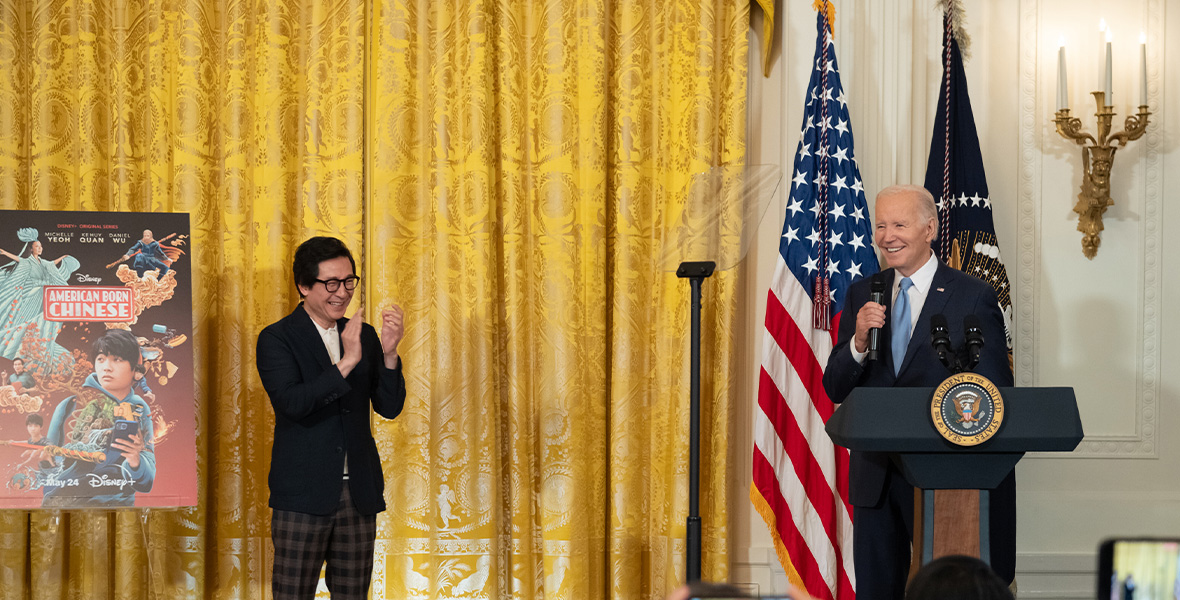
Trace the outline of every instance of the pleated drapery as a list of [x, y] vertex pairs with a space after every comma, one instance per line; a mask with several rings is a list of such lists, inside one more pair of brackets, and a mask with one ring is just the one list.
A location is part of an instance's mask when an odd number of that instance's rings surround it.
[[[299, 301], [289, 270], [294, 246], [311, 235], [340, 236], [357, 254], [366, 314], [372, 319], [390, 301], [406, 308], [407, 336], [401, 347], [410, 394], [404, 413], [394, 421], [373, 417], [391, 508], [379, 517], [373, 598], [661, 598], [683, 577], [688, 458], [688, 284], [664, 268], [660, 251], [697, 173], [744, 161], [748, 7], [745, 1], [410, 0], [0, 0], [0, 209], [187, 212], [191, 214], [199, 506], [172, 511], [0, 511], [0, 598], [269, 598], [271, 556], [266, 482], [274, 417], [253, 365], [256, 335]], [[738, 269], [708, 279], [703, 331], [702, 498], [705, 579], [727, 576], [726, 481], [734, 456], [727, 444], [735, 382]]]

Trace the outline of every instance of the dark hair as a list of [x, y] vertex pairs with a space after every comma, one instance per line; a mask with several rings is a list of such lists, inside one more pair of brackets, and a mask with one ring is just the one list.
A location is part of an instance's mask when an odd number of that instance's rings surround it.
[[356, 268], [355, 261], [351, 253], [345, 244], [337, 238], [322, 236], [317, 236], [309, 239], [300, 244], [294, 255], [292, 269], [296, 285], [308, 288], [313, 287], [319, 275], [319, 264], [325, 261], [340, 257], [347, 257], [355, 274]]
[[19, 361], [20, 362], [23, 364], [25, 362], [23, 358], [18, 356], [12, 360], [13, 365], [14, 364]]
[[905, 600], [1014, 600], [1013, 595], [1008, 586], [987, 564], [978, 558], [959, 555], [948, 555], [934, 560], [921, 568], [910, 582], [906, 591]]
[[39, 426], [43, 426], [44, 424], [43, 418], [38, 414], [29, 414], [26, 419], [26, 425], [35, 424]]
[[134, 370], [142, 373], [144, 369], [141, 361], [140, 348], [137, 338], [129, 331], [121, 329], [109, 329], [94, 342], [93, 349], [93, 357], [96, 361], [99, 355], [116, 356], [130, 362]]

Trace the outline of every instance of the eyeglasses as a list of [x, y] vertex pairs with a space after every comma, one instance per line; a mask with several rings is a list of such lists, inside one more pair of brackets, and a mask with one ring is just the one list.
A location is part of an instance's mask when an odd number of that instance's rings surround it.
[[343, 279], [331, 279], [327, 280], [315, 279], [316, 282], [321, 283], [325, 286], [326, 291], [331, 292], [336, 292], [342, 283], [343, 283], [345, 289], [349, 291], [354, 290], [360, 278], [354, 275]]

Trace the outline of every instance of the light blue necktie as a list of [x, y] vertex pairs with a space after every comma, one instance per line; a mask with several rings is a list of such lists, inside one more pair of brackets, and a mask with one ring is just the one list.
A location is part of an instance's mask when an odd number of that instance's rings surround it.
[[904, 360], [910, 338], [911, 330], [910, 305], [908, 297], [908, 291], [914, 284], [908, 276], [900, 280], [900, 288], [893, 309], [892, 328], [892, 338], [891, 342], [895, 375], [899, 373], [901, 364]]

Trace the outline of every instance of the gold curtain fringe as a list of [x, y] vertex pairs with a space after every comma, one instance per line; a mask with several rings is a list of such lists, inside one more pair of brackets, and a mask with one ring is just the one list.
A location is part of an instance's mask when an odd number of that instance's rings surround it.
[[778, 518], [769, 504], [758, 489], [756, 483], [751, 483], [749, 495], [752, 504], [758, 514], [762, 517], [770, 532], [777, 556], [790, 583], [800, 589], [807, 589], [797, 569], [794, 565], [777, 529]]

